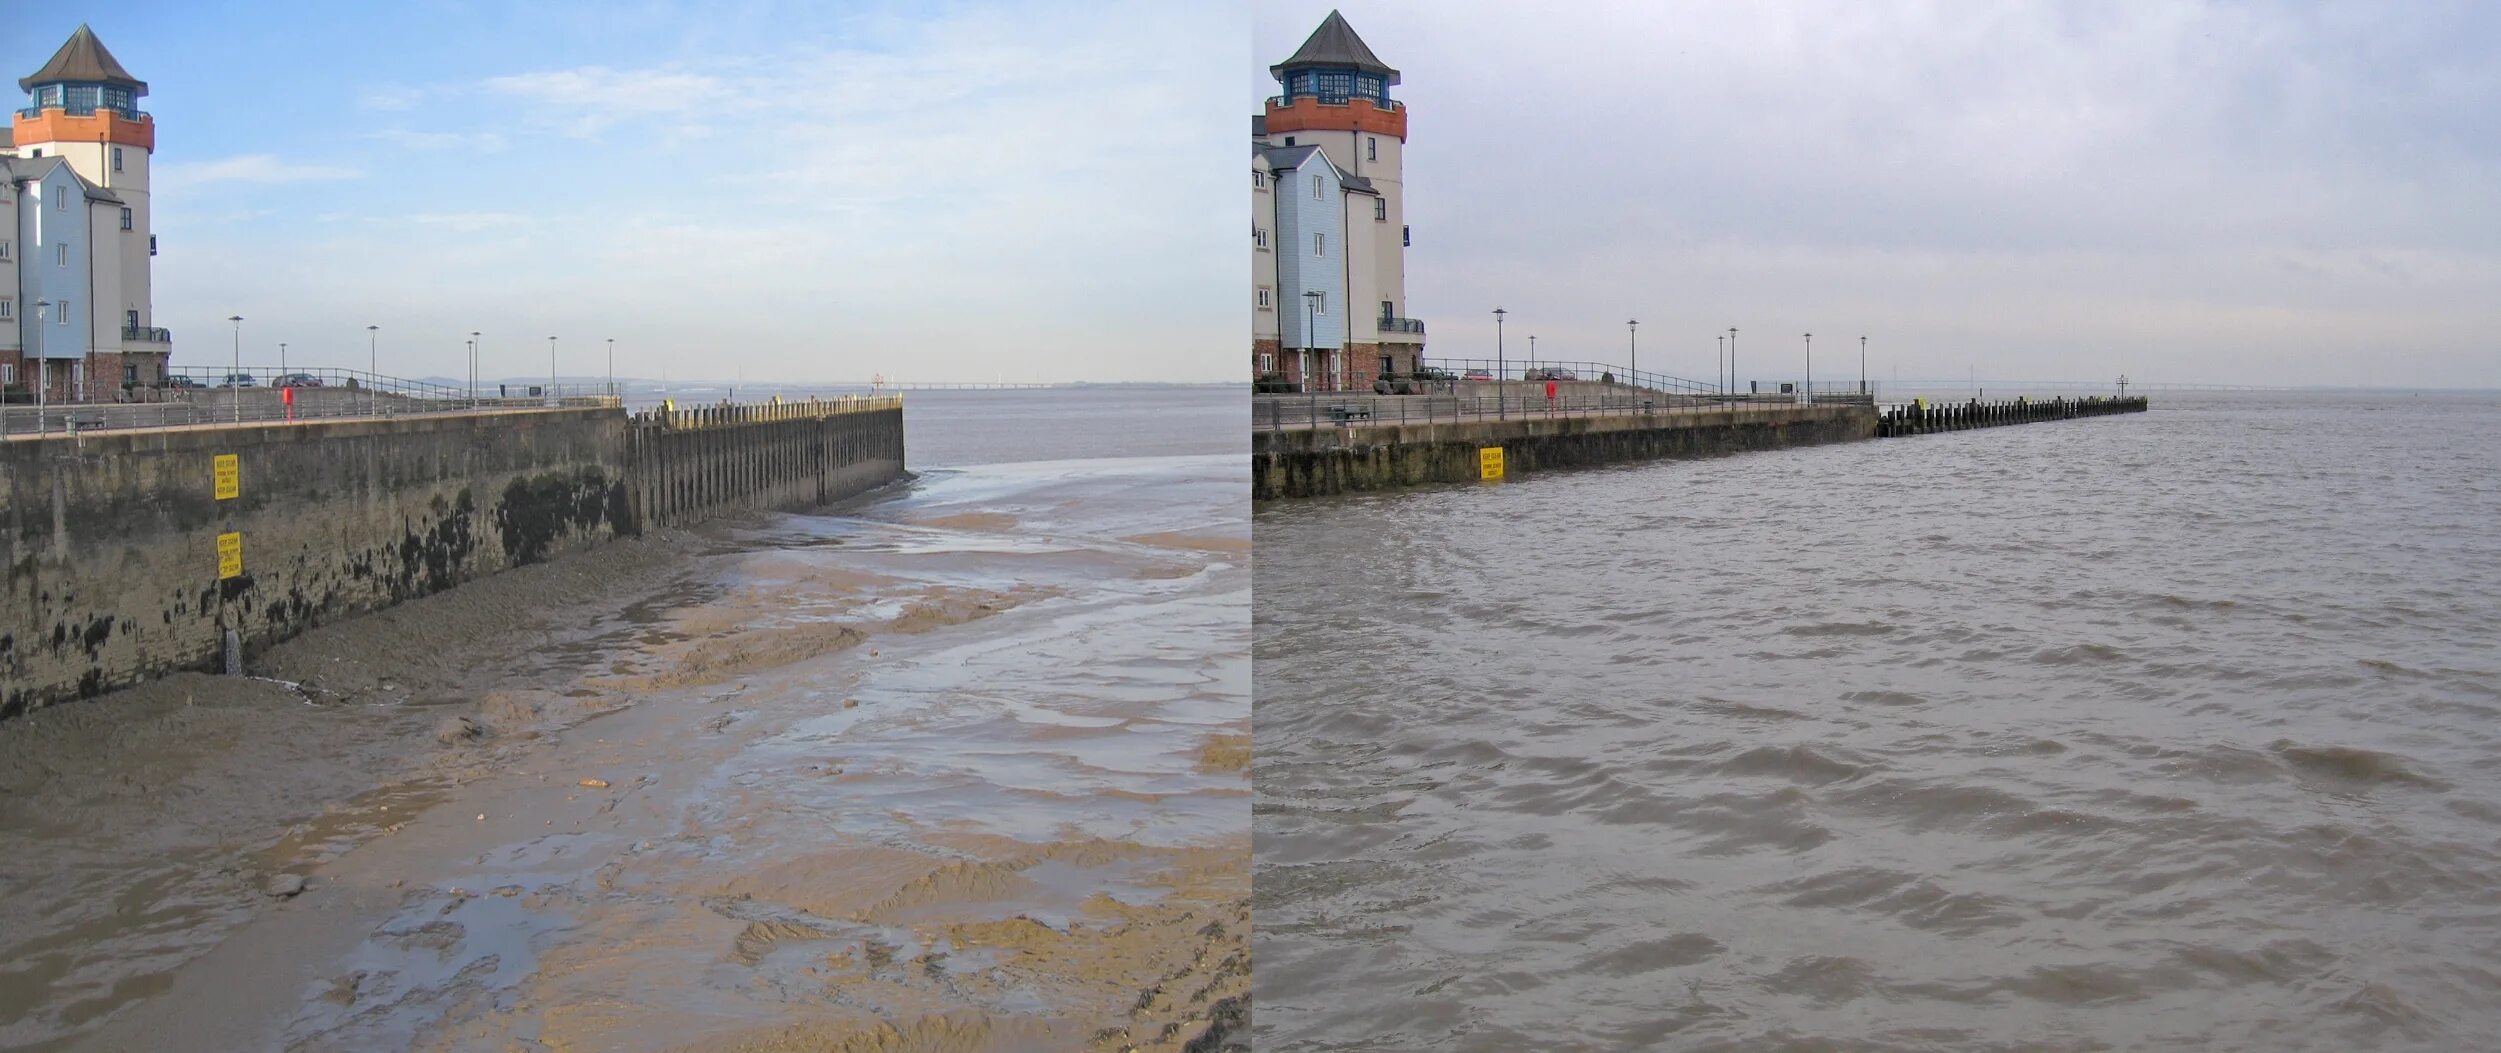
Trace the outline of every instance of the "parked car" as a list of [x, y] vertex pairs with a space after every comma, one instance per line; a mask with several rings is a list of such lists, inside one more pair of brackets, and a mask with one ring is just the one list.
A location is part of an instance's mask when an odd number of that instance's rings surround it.
[[274, 380], [274, 386], [284, 387], [307, 388], [323, 386], [321, 380], [309, 373], [296, 372], [283, 375]]
[[238, 388], [255, 386], [255, 379], [248, 373], [231, 373], [226, 375], [219, 387], [231, 387]]
[[171, 374], [167, 376], [165, 386], [169, 388], [188, 389], [198, 389], [206, 387], [203, 383], [195, 378], [184, 374]]
[[1490, 381], [1495, 379], [1490, 371], [1482, 368], [1473, 368], [1465, 371], [1462, 375], [1462, 379], [1474, 381]]
[[1572, 381], [1578, 379], [1572, 371], [1559, 367], [1540, 367], [1524, 372], [1524, 379], [1532, 381]]

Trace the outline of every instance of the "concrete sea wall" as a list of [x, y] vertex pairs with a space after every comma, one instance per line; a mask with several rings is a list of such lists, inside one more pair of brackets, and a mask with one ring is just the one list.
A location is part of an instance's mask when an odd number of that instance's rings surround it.
[[93, 695], [175, 670], [216, 667], [229, 629], [248, 652], [317, 625], [663, 525], [688, 525], [728, 510], [807, 507], [847, 497], [903, 475], [901, 406], [880, 403], [864, 411], [829, 413], [820, 406], [733, 407], [628, 417], [618, 409], [559, 409], [114, 432], [0, 442], [0, 532], [5, 532], [5, 593], [0, 595], [0, 719], [63, 700]]
[[1667, 458], [1684, 458], [1873, 438], [1878, 421], [1874, 408], [1864, 405], [1752, 406], [1717, 410], [1409, 424], [1384, 424], [1257, 431], [1253, 441], [1253, 495], [1256, 500], [1321, 496], [1425, 484], [1475, 481], [1480, 478], [1480, 450], [1493, 446], [1504, 450], [1505, 474]]

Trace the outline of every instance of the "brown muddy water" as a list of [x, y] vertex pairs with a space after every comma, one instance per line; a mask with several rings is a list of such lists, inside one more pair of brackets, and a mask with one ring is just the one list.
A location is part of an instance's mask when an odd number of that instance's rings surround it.
[[2491, 396], [2157, 396], [2150, 414], [1524, 478], [1506, 484], [1274, 505], [1255, 515], [1257, 1028], [1260, 1050], [2448, 1050], [2492, 1048], [2501, 1008], [2501, 401]]
[[[1248, 472], [1239, 455], [1004, 462], [1033, 445], [992, 414], [988, 462], [916, 463], [919, 479], [824, 514], [780, 515], [629, 542], [315, 631], [259, 658], [260, 681], [190, 675], [11, 722], [0, 750], [0, 1048], [49, 1050], [962, 1050], [1215, 1048], [1248, 1013]], [[308, 883], [290, 899], [264, 890], [288, 875]], [[957, 430], [955, 448], [980, 458], [984, 443]]]

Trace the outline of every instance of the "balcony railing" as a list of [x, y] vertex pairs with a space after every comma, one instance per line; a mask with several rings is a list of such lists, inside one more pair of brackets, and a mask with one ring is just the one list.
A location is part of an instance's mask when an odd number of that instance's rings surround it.
[[1418, 319], [1383, 316], [1377, 319], [1379, 333], [1403, 333], [1421, 335], [1425, 334], [1425, 323]]
[[149, 327], [126, 325], [123, 329], [124, 342], [171, 343], [170, 330], [163, 327]]
[[1380, 99], [1358, 95], [1321, 95], [1299, 94], [1292, 96], [1282, 96], [1270, 97], [1266, 100], [1269, 106], [1283, 108], [1294, 102], [1309, 100], [1324, 106], [1346, 106], [1350, 101], [1359, 99], [1371, 103], [1382, 111], [1393, 111], [1403, 109], [1403, 102], [1395, 99]]
[[151, 121], [151, 115], [144, 111], [107, 106], [99, 103], [84, 105], [53, 105], [23, 108], [16, 111], [17, 116], [32, 119], [40, 118], [45, 111], [60, 111], [69, 116], [92, 116], [99, 111], [111, 112], [130, 120], [139, 121]]

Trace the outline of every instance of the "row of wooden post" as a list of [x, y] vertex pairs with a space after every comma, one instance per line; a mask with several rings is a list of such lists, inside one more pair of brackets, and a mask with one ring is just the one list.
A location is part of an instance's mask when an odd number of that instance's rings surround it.
[[1892, 407], [1879, 416], [1877, 436], [1890, 437], [2073, 418], [2145, 411], [2149, 402], [2143, 395], [2127, 398], [2094, 396], [2081, 398], [2059, 398], [2037, 401], [2024, 397], [2005, 401], [1983, 402], [1975, 398], [1961, 404], [1935, 404], [1921, 398], [1910, 405]]
[[776, 399], [763, 403], [678, 407], [672, 400], [638, 416], [639, 420], [674, 430], [692, 430], [792, 420], [821, 419], [843, 414], [869, 412], [902, 408], [902, 395], [847, 396], [786, 401]]

